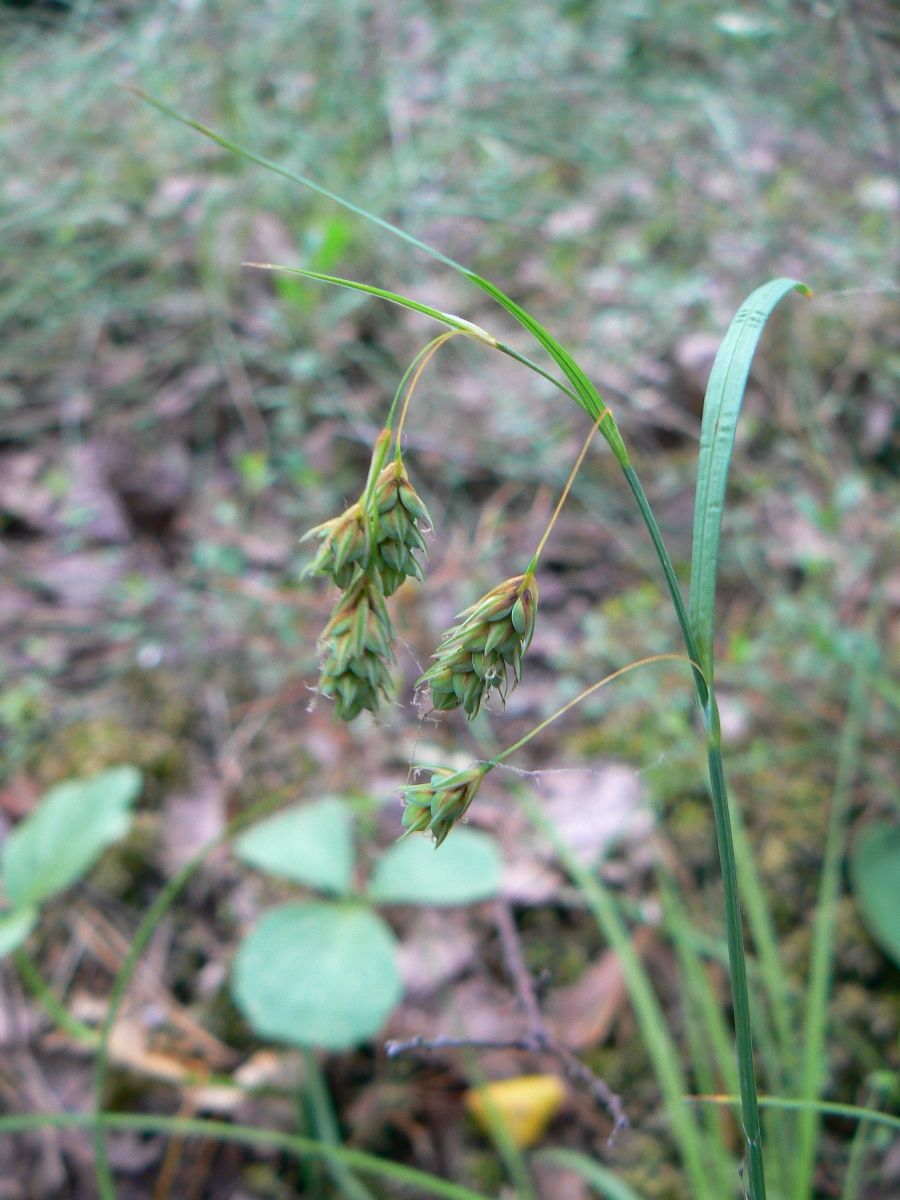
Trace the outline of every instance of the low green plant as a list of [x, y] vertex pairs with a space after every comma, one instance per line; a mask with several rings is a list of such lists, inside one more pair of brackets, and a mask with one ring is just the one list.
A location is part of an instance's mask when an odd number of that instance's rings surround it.
[[[374, 215], [155, 102], [157, 106], [232, 151], [326, 196], [437, 259], [493, 299], [529, 333], [553, 364], [547, 369], [477, 325], [384, 288], [297, 267], [272, 267], [287, 295], [300, 276], [381, 298], [436, 321], [447, 330], [425, 347], [403, 379], [381, 435], [375, 441], [368, 479], [356, 504], [309, 533], [320, 542], [309, 572], [332, 579], [342, 593], [322, 635], [320, 689], [343, 720], [377, 710], [393, 693], [393, 624], [386, 603], [406, 579], [421, 577], [428, 514], [415, 492], [401, 454], [400, 433], [420, 371], [446, 339], [460, 335], [517, 361], [579, 405], [601, 429], [652, 541], [683, 638], [686, 655], [656, 655], [651, 661], [680, 657], [688, 663], [705, 742], [724, 893], [724, 939], [699, 939], [679, 907], [678, 893], [660, 873], [665, 929], [676, 950], [684, 995], [694, 1010], [687, 1034], [693, 1076], [730, 1093], [695, 1097], [696, 1102], [739, 1104], [747, 1187], [752, 1200], [766, 1198], [760, 1107], [792, 1116], [770, 1124], [765, 1152], [776, 1195], [805, 1200], [813, 1194], [812, 1172], [818, 1122], [825, 1111], [889, 1125], [883, 1114], [824, 1103], [824, 1044], [839, 860], [846, 828], [847, 789], [858, 749], [867, 666], [862, 655], [842, 746], [815, 925], [810, 988], [802, 997], [792, 989], [782, 963], [771, 911], [737, 810], [727, 795], [715, 685], [714, 614], [719, 541], [731, 452], [746, 381], [764, 323], [781, 298], [804, 286], [791, 279], [778, 279], [754, 291], [735, 317], [716, 358], [705, 401], [696, 495], [690, 593], [686, 604], [665, 542], [612, 415], [587, 374], [558, 340], [497, 286]], [[241, 946], [233, 972], [236, 999], [259, 1032], [291, 1044], [349, 1046], [374, 1032], [399, 994], [392, 958], [392, 935], [374, 909], [375, 904], [449, 902], [442, 874], [461, 852], [471, 870], [471, 830], [456, 828], [472, 804], [483, 776], [537, 731], [507, 750], [460, 770], [434, 764], [404, 786], [406, 833], [427, 832], [441, 848], [436, 856], [424, 839], [406, 838], [379, 860], [368, 889], [356, 884], [348, 814], [331, 800], [280, 816], [245, 833], [236, 847], [244, 862], [319, 892], [328, 898], [285, 904], [269, 912]], [[624, 903], [562, 843], [532, 801], [531, 819], [545, 832], [619, 957], [635, 1013], [656, 1076], [692, 1198], [716, 1200], [741, 1186], [732, 1149], [708, 1111], [686, 1103], [690, 1090], [680, 1053], [644, 966], [633, 946]], [[536, 568], [542, 542], [525, 572], [494, 587], [445, 634], [419, 684], [439, 711], [459, 706], [472, 719], [494, 691], [502, 699], [520, 676], [537, 608]], [[108, 1128], [153, 1129], [279, 1146], [292, 1154], [331, 1160], [446, 1195], [471, 1196], [469, 1191], [334, 1146], [220, 1124], [106, 1113], [104, 1106], [109, 1033], [132, 972], [159, 921], [203, 859], [202, 854], [171, 880], [142, 922], [116, 983], [99, 1041], [94, 1115], [2, 1120], [3, 1131], [55, 1124], [94, 1128], [98, 1153], [98, 1191], [107, 1200], [116, 1194], [103, 1143]], [[77, 872], [34, 887], [17, 880], [13, 853], [13, 901], [4, 926], [11, 946], [22, 946], [41, 903], [77, 877]], [[859, 903], [883, 938], [885, 882], [896, 866], [864, 842], [857, 844], [857, 881], [875, 864], [876, 900], [858, 883]], [[602, 1195], [631, 1199], [636, 1191], [605, 1169], [574, 1155], [569, 1160]], [[730, 1025], [708, 980], [707, 961], [726, 963], [731, 983], [736, 1059]], [[367, 1003], [350, 1002], [330, 1028], [323, 1007], [359, 970]], [[751, 1009], [761, 1075], [797, 1096], [757, 1096]], [[757, 957], [745, 953], [738, 884]], [[323, 986], [316, 992], [310, 967], [314, 958]]]
[[[730, 980], [736, 1063], [724, 1061], [730, 1036], [726, 1022], [716, 1019], [711, 1069], [698, 1062], [698, 1079], [735, 1081], [739, 1095], [746, 1187], [751, 1200], [765, 1200], [767, 1193], [751, 1017], [751, 997], [739, 885], [746, 896], [746, 914], [759, 957], [753, 976], [762, 981], [762, 998], [753, 999], [761, 1061], [769, 1062], [780, 1085], [798, 1086], [800, 1154], [793, 1163], [784, 1126], [768, 1139], [778, 1195], [809, 1196], [818, 1119], [816, 1109], [825, 1076], [815, 1058], [822, 1051], [833, 948], [836, 859], [844, 832], [845, 784], [837, 783], [813, 946], [813, 984], [804, 1002], [789, 992], [769, 908], [740, 819], [727, 793], [715, 682], [714, 618], [719, 547], [729, 467], [745, 388], [761, 332], [772, 310], [792, 291], [808, 292], [794, 279], [777, 279], [756, 289], [739, 309], [717, 353], [705, 397], [695, 501], [689, 599], [686, 604], [664, 538], [610, 410], [573, 356], [545, 327], [496, 285], [397, 227], [302, 175], [269, 161], [149, 97], [157, 107], [229, 150], [328, 198], [456, 271], [517, 321], [547, 355], [558, 373], [548, 370], [478, 325], [382, 287], [299, 267], [250, 264], [379, 297], [437, 321], [448, 331], [420, 353], [419, 365], [449, 336], [467, 336], [483, 347], [507, 355], [549, 382], [590, 414], [611, 449], [653, 544], [683, 640], [704, 736], [724, 900], [724, 956]], [[620, 957], [638, 1021], [659, 1082], [692, 1197], [701, 1200], [735, 1192], [739, 1182], [732, 1159], [712, 1122], [685, 1109], [686, 1080], [644, 967], [630, 948], [627, 928], [615, 898], [556, 838], [558, 852]], [[447, 633], [421, 682], [430, 684], [434, 709], [460, 705], [471, 719], [494, 684], [503, 696], [510, 666], [518, 679], [538, 596], [530, 591], [536, 561], [521, 578], [498, 586]], [[476, 764], [462, 772], [435, 765], [427, 780], [406, 786], [406, 831], [429, 831], [440, 844], [472, 804], [484, 768]], [[337, 716], [353, 716], [363, 707], [375, 708], [389, 692], [390, 668], [383, 646], [372, 645], [385, 671], [360, 661], [340, 696], [326, 669], [322, 691], [335, 696]], [[352, 525], [342, 535], [357, 564], [342, 580], [345, 598], [366, 594], [368, 622], [375, 576], [372, 533], [362, 537]], [[719, 1005], [699, 981], [703, 970], [689, 939], [680, 936], [680, 962], [697, 1001], [710, 1015]], [[372, 457], [397, 434], [392, 423], [396, 400]], [[801, 1052], [790, 1041], [798, 1017], [805, 1023]], [[372, 642], [390, 641], [392, 631], [383, 619]], [[485, 677], [487, 640], [498, 656]], [[359, 618], [356, 648], [365, 647], [366, 629]], [[848, 734], [842, 759], [853, 760], [853, 738]], [[699, 1059], [701, 1042], [695, 1025], [692, 1044]], [[554, 839], [537, 809], [532, 817]], [[491, 631], [492, 617], [510, 626]], [[405, 395], [404, 416], [417, 375]]]
[[141, 773], [133, 766], [119, 766], [84, 779], [65, 781], [54, 786], [41, 798], [31, 813], [10, 832], [3, 843], [0, 868], [5, 904], [0, 911], [0, 958], [22, 947], [38, 920], [42, 907], [85, 877], [104, 850], [125, 836], [132, 819], [132, 806], [141, 792]]
[[374, 1036], [401, 997], [402, 985], [396, 962], [396, 940], [389, 926], [374, 909], [381, 904], [444, 906], [474, 903], [494, 896], [499, 888], [501, 861], [495, 842], [486, 834], [464, 829], [438, 862], [421, 841], [403, 841], [386, 850], [376, 861], [367, 884], [357, 882], [352, 809], [342, 800], [331, 798], [292, 808], [252, 826], [235, 841], [235, 854], [250, 867], [327, 895], [327, 899], [292, 901], [268, 910], [239, 946], [233, 967], [232, 990], [238, 1005], [257, 1034], [297, 1046], [344, 1050]]
[[866, 827], [855, 841], [850, 858], [850, 870], [855, 900], [868, 930], [887, 955], [900, 967], [900, 867], [900, 825], [886, 821], [877, 821]]

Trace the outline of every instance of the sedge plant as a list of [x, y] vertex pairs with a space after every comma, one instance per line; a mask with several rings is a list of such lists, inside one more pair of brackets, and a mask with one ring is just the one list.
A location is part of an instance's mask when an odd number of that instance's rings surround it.
[[[405, 577], [420, 577], [423, 527], [430, 519], [405, 471], [398, 434], [415, 379], [436, 348], [451, 336], [465, 336], [487, 349], [507, 355], [546, 380], [589, 415], [608, 444], [649, 534], [679, 624], [706, 746], [710, 794], [723, 886], [725, 935], [734, 1019], [736, 1070], [746, 1164], [746, 1183], [751, 1200], [765, 1200], [766, 1188], [751, 1027], [751, 1013], [732, 814], [727, 790], [715, 682], [714, 615], [719, 544], [727, 479], [738, 417], [752, 361], [765, 322], [779, 301], [792, 291], [808, 292], [803, 283], [779, 278], [756, 289], [739, 309], [716, 356], [704, 405], [695, 505], [689, 598], [686, 603], [660, 528], [611, 411], [572, 354], [541, 323], [492, 282], [392, 224], [308, 178], [261, 157], [149, 96], [144, 99], [233, 153], [315, 191], [434, 258], [485, 293], [528, 333], [553, 364], [546, 368], [482, 328], [462, 318], [381, 287], [294, 266], [251, 264], [372, 295], [431, 318], [446, 331], [423, 351], [401, 385], [386, 426], [374, 445], [370, 472], [359, 501], [340, 516], [309, 532], [321, 542], [311, 572], [330, 577], [342, 592], [321, 639], [321, 691], [333, 699], [337, 716], [350, 720], [365, 708], [374, 712], [390, 693], [392, 624], [385, 601]], [[519, 673], [533, 626], [538, 594], [533, 569], [502, 583], [481, 599], [441, 641], [434, 664], [423, 675], [436, 710], [458, 706], [471, 718], [494, 687], [502, 695]], [[471, 803], [480, 780], [437, 767], [427, 782], [407, 787], [406, 829], [429, 830], [440, 842]], [[686, 1166], [696, 1195], [711, 1195], [702, 1164], [693, 1152]], [[678, 1090], [677, 1071], [669, 1079], [670, 1090]], [[394, 461], [385, 466], [393, 443]]]

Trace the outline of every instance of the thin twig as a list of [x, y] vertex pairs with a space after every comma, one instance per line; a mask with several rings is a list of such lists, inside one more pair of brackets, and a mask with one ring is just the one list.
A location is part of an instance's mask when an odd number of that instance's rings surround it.
[[528, 1025], [528, 1034], [526, 1040], [534, 1051], [548, 1053], [557, 1059], [568, 1077], [579, 1086], [585, 1089], [610, 1113], [614, 1123], [608, 1142], [612, 1145], [619, 1133], [629, 1125], [620, 1096], [611, 1090], [606, 1082], [596, 1075], [566, 1046], [555, 1039], [548, 1029], [538, 1002], [533, 980], [524, 961], [520, 941], [509, 904], [498, 899], [494, 907], [494, 917], [501, 943], [506, 967]]
[[629, 1123], [620, 1098], [567, 1047], [554, 1038], [547, 1026], [539, 1005], [533, 980], [524, 961], [521, 945], [509, 905], [503, 901], [497, 901], [494, 908], [495, 923], [501, 942], [505, 966], [527, 1023], [527, 1031], [516, 1038], [495, 1040], [443, 1036], [428, 1038], [420, 1035], [404, 1040], [391, 1040], [384, 1044], [389, 1058], [416, 1051], [434, 1052], [449, 1049], [501, 1050], [517, 1050], [533, 1054], [547, 1054], [555, 1058], [571, 1081], [588, 1092], [613, 1118], [613, 1127], [607, 1142], [610, 1146]]

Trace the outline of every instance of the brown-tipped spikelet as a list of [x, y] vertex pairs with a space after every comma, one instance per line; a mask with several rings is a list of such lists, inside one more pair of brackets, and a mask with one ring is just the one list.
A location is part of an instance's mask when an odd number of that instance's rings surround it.
[[419, 678], [418, 685], [428, 684], [431, 688], [433, 708], [446, 710], [461, 706], [469, 719], [474, 718], [491, 689], [496, 689], [504, 701], [508, 692], [510, 668], [515, 682], [520, 682], [523, 656], [532, 639], [538, 601], [538, 588], [533, 576], [525, 575], [506, 580], [461, 614], [462, 621], [445, 633], [433, 657], [437, 661]]
[[431, 519], [426, 507], [410, 483], [401, 461], [396, 460], [382, 471], [375, 482], [374, 499], [375, 516], [374, 564], [378, 571], [384, 595], [391, 596], [407, 577], [423, 578], [422, 567], [414, 555], [415, 550], [427, 555], [427, 548], [420, 527], [431, 526]]
[[319, 687], [322, 693], [334, 699], [336, 715], [346, 721], [353, 720], [364, 708], [375, 713], [382, 699], [389, 697], [391, 685], [390, 665], [395, 661], [391, 647], [394, 633], [380, 590], [365, 575], [361, 575], [337, 604], [321, 636], [319, 643], [322, 659]]
[[405, 803], [402, 821], [406, 835], [415, 832], [431, 832], [437, 847], [443, 842], [454, 825], [465, 815], [477, 792], [485, 772], [484, 767], [473, 767], [461, 770], [443, 767], [426, 768], [431, 777], [427, 782], [406, 785], [400, 790]]
[[365, 569], [371, 543], [368, 524], [360, 502], [356, 502], [339, 516], [312, 528], [303, 535], [301, 542], [316, 537], [322, 539], [322, 543], [315, 557], [305, 569], [304, 574], [330, 577], [340, 589], [347, 589], [352, 582], [358, 566]]

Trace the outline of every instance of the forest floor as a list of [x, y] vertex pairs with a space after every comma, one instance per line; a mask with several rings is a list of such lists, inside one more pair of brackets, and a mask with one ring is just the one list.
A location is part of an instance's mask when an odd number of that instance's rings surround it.
[[[128, 762], [141, 770], [144, 786], [131, 832], [65, 900], [46, 907], [27, 953], [79, 1023], [97, 1029], [141, 918], [170, 878], [253, 803], [343, 797], [356, 816], [362, 873], [397, 839], [409, 763], [467, 764], [492, 757], [601, 676], [646, 656], [679, 651], [678, 630], [651, 547], [612, 457], [596, 439], [542, 560], [539, 619], [521, 686], [468, 725], [460, 713], [424, 714], [414, 683], [457, 611], [527, 564], [591, 422], [519, 364], [458, 338], [431, 363], [411, 407], [404, 444], [409, 473], [434, 517], [426, 581], [397, 593], [397, 703], [345, 727], [316, 692], [318, 635], [335, 600], [324, 581], [301, 578], [311, 550], [298, 538], [358, 497], [375, 437], [406, 366], [432, 333], [424, 319], [361, 295], [246, 268], [245, 261], [281, 262], [368, 281], [465, 317], [538, 357], [523, 331], [456, 275], [330, 202], [234, 156], [163, 116], [121, 85], [138, 86], [266, 156], [312, 176], [497, 282], [566, 343], [613, 408], [683, 579], [687, 580], [700, 413], [709, 366], [730, 319], [751, 289], [775, 275], [805, 280], [815, 296], [785, 300], [763, 338], [738, 434], [721, 557], [719, 674], [726, 766], [797, 1015], [808, 980], [811, 933], [853, 674], [867, 665], [858, 737], [842, 766], [848, 822], [842, 860], [872, 821], [896, 821], [898, 576], [897, 250], [900, 203], [896, 33], [885, 5], [757, 5], [752, 16], [705, 2], [448, 6], [420, 3], [96, 4], [0, 6], [0, 536], [0, 836], [24, 819], [52, 784]], [[255, 873], [224, 846], [210, 855], [156, 929], [115, 1025], [104, 1106], [328, 1137], [489, 1194], [579, 1200], [593, 1193], [583, 1176], [523, 1154], [477, 1127], [463, 1097], [479, 1080], [560, 1072], [555, 1056], [521, 1049], [386, 1056], [388, 1038], [516, 1038], [527, 1028], [508, 963], [512, 935], [552, 1031], [620, 1096], [631, 1128], [610, 1146], [611, 1115], [574, 1084], [541, 1143], [593, 1154], [646, 1200], [686, 1200], [690, 1196], [625, 977], [569, 867], [531, 815], [534, 806], [616, 899], [681, 1053], [691, 1091], [704, 1091], [672, 905], [703, 951], [710, 992], [727, 1014], [718, 859], [687, 672], [672, 664], [637, 672], [580, 705], [487, 778], [468, 819], [500, 848], [504, 873], [494, 901], [447, 908], [386, 905], [381, 911], [399, 942], [403, 994], [377, 1038], [349, 1051], [310, 1054], [254, 1034], [228, 989], [235, 948], [268, 908], [303, 891]], [[823, 1096], [840, 1104], [897, 1104], [899, 967], [869, 934], [849, 885], [838, 900]], [[108, 1142], [120, 1200], [419, 1194], [287, 1162], [280, 1150], [117, 1132]], [[92, 1051], [52, 1025], [10, 959], [0, 972], [0, 1107], [9, 1114], [91, 1111]], [[87, 1200], [97, 1189], [90, 1134], [47, 1130], [0, 1138], [1, 1200]], [[886, 1200], [900, 1191], [900, 1142], [890, 1129], [861, 1142], [854, 1122], [832, 1114], [821, 1126], [812, 1196]], [[723, 1114], [715, 1135], [738, 1163], [737, 1124]]]

